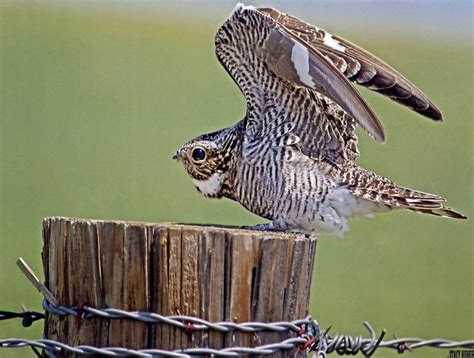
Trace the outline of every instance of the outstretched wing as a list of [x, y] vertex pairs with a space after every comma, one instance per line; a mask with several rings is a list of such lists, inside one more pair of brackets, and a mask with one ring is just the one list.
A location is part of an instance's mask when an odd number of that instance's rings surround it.
[[[300, 123], [304, 117], [306, 122], [317, 121], [313, 129], [327, 127], [327, 132], [335, 135], [330, 140], [342, 141], [338, 123], [330, 124], [344, 115], [336, 115], [332, 120], [327, 120], [318, 108], [333, 105], [316, 95], [314, 91], [331, 99], [353, 118], [373, 137], [380, 142], [384, 142], [384, 132], [379, 120], [363, 98], [350, 82], [327, 57], [279, 24], [269, 15], [252, 7], [238, 4], [228, 19], [216, 33], [216, 53], [219, 60], [237, 83], [247, 100], [247, 119], [252, 125], [256, 123], [261, 135], [267, 126], [279, 126], [282, 136], [284, 131], [299, 135], [298, 130], [308, 133], [309, 128]], [[322, 150], [324, 143], [307, 143]], [[333, 147], [341, 146], [341, 143], [333, 143]], [[315, 100], [322, 102], [316, 106]]]
[[437, 120], [442, 120], [442, 114], [424, 93], [393, 68], [372, 54], [352, 43], [338, 36], [333, 35], [322, 29], [318, 28], [290, 15], [280, 13], [278, 10], [270, 8], [259, 8], [258, 10], [271, 16], [276, 22], [303, 42], [321, 53], [350, 80], [377, 92], [383, 94], [425, 116]]

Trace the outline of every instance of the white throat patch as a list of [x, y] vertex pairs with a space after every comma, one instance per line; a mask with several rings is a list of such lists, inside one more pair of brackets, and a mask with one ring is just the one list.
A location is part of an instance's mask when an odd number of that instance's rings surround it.
[[215, 173], [211, 175], [211, 177], [206, 180], [201, 180], [193, 179], [193, 181], [195, 185], [200, 191], [203, 195], [208, 196], [213, 196], [219, 193], [221, 189], [223, 179], [222, 177], [223, 173]]

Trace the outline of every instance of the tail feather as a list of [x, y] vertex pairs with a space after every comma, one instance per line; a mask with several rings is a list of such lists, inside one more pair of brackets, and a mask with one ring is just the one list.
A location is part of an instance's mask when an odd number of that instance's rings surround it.
[[415, 209], [407, 208], [410, 210], [416, 212], [438, 216], [451, 218], [460, 219], [467, 219], [467, 217], [461, 213], [457, 212], [454, 210], [448, 207], [444, 206], [443, 205], [441, 209]]
[[455, 211], [452, 209], [443, 205], [445, 199], [441, 197], [437, 196], [433, 194], [427, 194], [433, 197], [429, 199], [426, 197], [424, 198], [419, 196], [420, 192], [415, 191], [410, 189], [400, 188], [406, 191], [406, 196], [402, 197], [396, 197], [397, 202], [399, 206], [415, 212], [451, 218], [462, 219], [466, 219], [467, 217], [460, 213]]
[[380, 203], [392, 208], [404, 208], [416, 212], [438, 216], [459, 219], [468, 219], [465, 215], [443, 205], [445, 199], [440, 196], [410, 189], [399, 186], [389, 180], [374, 173], [358, 167], [353, 173], [354, 175], [349, 182], [348, 188], [355, 195], [364, 199]]

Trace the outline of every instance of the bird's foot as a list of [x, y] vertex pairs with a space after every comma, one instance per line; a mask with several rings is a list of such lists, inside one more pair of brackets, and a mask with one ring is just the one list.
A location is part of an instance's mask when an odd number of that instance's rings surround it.
[[307, 239], [316, 239], [317, 237], [317, 233], [312, 231], [306, 231], [292, 230], [288, 227], [277, 224], [274, 222], [269, 222], [271, 223], [259, 224], [252, 226], [240, 226], [241, 229], [250, 230], [266, 231], [281, 232], [293, 232], [297, 233], [304, 234]]
[[270, 231], [285, 231], [288, 229], [277, 226], [272, 222], [268, 223], [262, 224], [258, 224], [253, 226], [242, 226], [239, 228], [249, 230]]

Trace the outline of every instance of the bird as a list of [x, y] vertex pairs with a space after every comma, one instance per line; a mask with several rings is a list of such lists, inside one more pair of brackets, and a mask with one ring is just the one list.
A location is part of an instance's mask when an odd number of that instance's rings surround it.
[[399, 103], [435, 121], [443, 120], [440, 110], [426, 95], [397, 71], [376, 56], [343, 38], [272, 8], [257, 8], [239, 3], [215, 35], [215, 51], [219, 61], [240, 89], [246, 101], [246, 115], [233, 126], [199, 136], [187, 142], [179, 148], [173, 158], [182, 163], [199, 192], [210, 198], [227, 198], [238, 202], [248, 210], [270, 221], [255, 227], [262, 230], [276, 230], [341, 235], [349, 229], [348, 219], [370, 217], [377, 213], [400, 209], [456, 219], [466, 219], [464, 215], [444, 205], [445, 199], [440, 196], [400, 186], [388, 179], [355, 164], [359, 154], [355, 129], [359, 125], [377, 142], [385, 142], [384, 129], [377, 116], [352, 83], [362, 85]]

